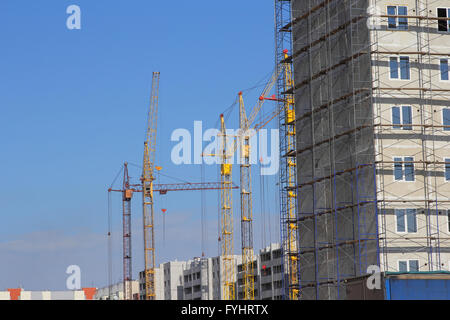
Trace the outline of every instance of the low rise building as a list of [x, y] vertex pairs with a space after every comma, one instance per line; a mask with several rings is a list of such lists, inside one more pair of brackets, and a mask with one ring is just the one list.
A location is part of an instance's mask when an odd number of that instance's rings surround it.
[[[124, 282], [119, 282], [119, 283], [109, 286], [98, 289], [94, 297], [94, 300], [124, 300]], [[139, 280], [132, 280], [131, 283], [133, 300], [139, 300]]]
[[[254, 299], [256, 300], [260, 300], [260, 278], [261, 274], [259, 269], [260, 267], [259, 255], [258, 254], [253, 262], [254, 278]], [[243, 281], [244, 276], [243, 267], [242, 263], [237, 265], [237, 299], [239, 300], [243, 300], [244, 298], [244, 279]]]
[[[185, 265], [189, 262], [181, 261], [171, 261], [162, 264], [157, 268], [155, 268], [155, 300], [183, 300], [183, 272]], [[143, 270], [139, 274], [139, 284], [140, 300], [145, 300], [145, 275]]]
[[280, 244], [272, 244], [269, 246], [260, 250], [259, 259], [259, 263], [260, 267], [259, 271], [260, 277], [260, 293], [259, 300], [281, 300], [283, 297], [283, 280], [284, 274], [282, 250]]

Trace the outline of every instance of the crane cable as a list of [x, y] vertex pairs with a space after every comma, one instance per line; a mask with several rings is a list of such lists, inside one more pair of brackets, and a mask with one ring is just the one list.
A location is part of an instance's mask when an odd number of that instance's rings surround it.
[[[206, 231], [207, 233], [206, 222], [206, 207], [205, 209], [206, 203], [205, 190], [201, 190], [201, 238], [201, 242], [202, 258], [206, 256], [207, 250], [206, 251], [207, 236]], [[202, 161], [201, 168], [201, 183], [205, 183], [205, 171], [204, 164]]]

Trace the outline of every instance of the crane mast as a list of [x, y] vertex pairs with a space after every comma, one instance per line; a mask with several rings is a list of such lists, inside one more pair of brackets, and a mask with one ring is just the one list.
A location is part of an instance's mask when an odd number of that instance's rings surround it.
[[124, 171], [122, 193], [123, 217], [123, 282], [124, 300], [132, 300], [132, 269], [131, 246], [131, 202], [133, 194], [133, 191], [130, 185], [130, 181], [128, 173], [128, 163], [124, 163]]
[[253, 108], [249, 117], [247, 118], [242, 92], [239, 93], [239, 113], [240, 133], [239, 137], [240, 149], [240, 185], [241, 207], [241, 235], [242, 257], [243, 287], [244, 300], [254, 300], [255, 296], [255, 287], [254, 280], [255, 276], [254, 263], [253, 236], [253, 215], [252, 192], [251, 167], [251, 147], [250, 140], [252, 136], [270, 122], [276, 115], [276, 111], [261, 123], [255, 125], [254, 130], [250, 132], [250, 128], [261, 110], [263, 105], [266, 100], [277, 99], [274, 97], [270, 98], [266, 98], [275, 85], [277, 78], [276, 70], [272, 75], [270, 80], [265, 87], [257, 103]]
[[250, 144], [249, 125], [242, 95], [242, 91], [239, 94], [239, 112], [240, 132], [239, 136], [240, 140], [240, 179], [241, 213], [241, 234], [242, 256], [243, 288], [244, 300], [254, 300], [254, 271], [253, 234], [253, 223], [252, 200], [251, 166], [250, 159]]
[[144, 256], [145, 258], [145, 286], [146, 300], [155, 300], [155, 253], [154, 230], [154, 199], [153, 195], [154, 167], [156, 144], [157, 122], [159, 86], [160, 72], [153, 72], [152, 87], [148, 120], [146, 140], [144, 144], [143, 172], [141, 177], [142, 187], [143, 211]]
[[234, 258], [233, 253], [234, 249], [233, 230], [232, 194], [233, 185], [232, 180], [232, 166], [231, 161], [232, 155], [230, 155], [228, 148], [228, 139], [227, 137], [224, 116], [220, 115], [221, 127], [220, 133], [221, 137], [221, 147], [219, 153], [221, 161], [221, 170], [220, 174], [221, 178], [221, 242], [221, 250], [223, 277], [223, 285], [222, 300], [235, 300]]

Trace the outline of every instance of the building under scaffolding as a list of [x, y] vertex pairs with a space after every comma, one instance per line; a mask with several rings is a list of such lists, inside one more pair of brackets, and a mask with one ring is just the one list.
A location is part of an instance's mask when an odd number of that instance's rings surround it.
[[382, 271], [429, 271], [450, 270], [450, 85], [449, 76], [450, 42], [450, 2], [446, 0], [400, 0], [395, 2], [360, 0], [303, 0], [277, 1], [289, 7], [289, 15], [284, 12], [283, 25], [277, 24], [278, 39], [290, 39], [293, 48], [279, 48], [290, 41], [277, 41], [277, 51], [288, 49], [291, 55], [281, 63], [291, 62], [294, 70], [294, 86], [284, 94], [294, 94], [296, 121], [296, 150], [284, 154], [284, 158], [296, 156], [297, 178], [296, 184], [298, 235], [299, 299], [345, 299], [345, 280], [367, 274], [369, 265], [378, 265]]

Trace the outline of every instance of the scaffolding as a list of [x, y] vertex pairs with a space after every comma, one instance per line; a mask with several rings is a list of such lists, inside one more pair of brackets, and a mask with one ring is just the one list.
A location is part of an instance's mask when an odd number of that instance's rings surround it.
[[280, 159], [279, 184], [281, 201], [280, 202], [280, 215], [281, 237], [283, 260], [283, 285], [284, 299], [294, 300], [298, 300], [299, 284], [298, 249], [297, 207], [296, 178], [296, 156], [294, 152], [296, 149], [296, 133], [294, 97], [291, 91], [294, 84], [292, 70], [292, 62], [287, 60], [288, 53], [292, 52], [291, 11], [291, 2], [283, 0], [275, 0], [275, 30], [277, 82], [277, 87], [280, 140]]
[[[296, 184], [298, 229], [299, 299], [345, 299], [345, 282], [349, 279], [367, 274], [370, 265], [380, 266], [382, 271], [399, 271], [401, 260], [419, 259], [419, 271], [443, 270], [442, 252], [449, 253], [448, 222], [447, 218], [450, 188], [446, 184], [444, 171], [450, 169], [445, 153], [450, 157], [450, 131], [439, 115], [443, 107], [450, 107], [449, 96], [450, 84], [439, 81], [439, 60], [450, 55], [450, 34], [437, 32], [437, 24], [450, 18], [436, 18], [436, 8], [445, 6], [445, 1], [403, 0], [408, 9], [407, 15], [387, 14], [388, 1], [349, 0], [278, 1], [277, 17], [282, 6], [290, 6], [291, 17], [278, 26], [277, 50], [289, 43], [283, 32], [292, 31], [292, 54], [281, 61], [293, 63], [295, 85], [284, 93], [294, 95], [296, 119], [296, 149], [287, 155], [297, 159], [297, 180]], [[409, 78], [397, 82], [390, 77], [390, 62], [392, 57], [408, 57]], [[411, 123], [394, 125], [391, 112], [395, 106], [409, 106], [412, 110]], [[403, 218], [408, 232], [399, 232], [397, 217], [404, 209], [411, 215]], [[413, 178], [410, 182], [396, 177], [399, 167], [404, 174], [413, 171]], [[393, 21], [398, 25], [403, 22], [401, 31], [393, 28]], [[280, 176], [286, 177], [282, 164]]]
[[[449, 98], [450, 86], [440, 81], [439, 60], [450, 55], [450, 36], [438, 32], [438, 24], [441, 20], [436, 16], [437, 8], [445, 6], [445, 1], [416, 0], [407, 2], [413, 10], [402, 16], [396, 15], [382, 14], [380, 18], [381, 26], [401, 18], [407, 20], [404, 38], [410, 37], [416, 40], [411, 43], [400, 44], [394, 47], [387, 45], [392, 35], [381, 27], [372, 31], [372, 44], [371, 51], [372, 59], [376, 61], [386, 60], [393, 56], [408, 56], [415, 64], [411, 69], [411, 80], [399, 86], [388, 85], [388, 72], [379, 62], [373, 66], [373, 76], [372, 97], [375, 113], [374, 132], [377, 137], [376, 162], [379, 173], [377, 178], [379, 203], [381, 216], [380, 240], [382, 267], [383, 271], [399, 271], [400, 266], [391, 260], [393, 255], [405, 254], [419, 261], [419, 271], [439, 271], [444, 269], [442, 258], [448, 252], [450, 227], [447, 220], [443, 216], [448, 216], [449, 189], [446, 185], [445, 172], [445, 153], [450, 154], [450, 138], [447, 126], [443, 125], [443, 119], [439, 115], [443, 108], [450, 106]], [[395, 105], [412, 106], [411, 124], [392, 125], [392, 119], [387, 109], [387, 102], [394, 100], [399, 101]], [[411, 210], [417, 221], [413, 227], [414, 232], [401, 233], [397, 232], [397, 211], [405, 208]], [[412, 168], [414, 175], [413, 179], [414, 187], [405, 187], [404, 181], [394, 179], [386, 173], [395, 171], [396, 168]], [[407, 148], [407, 153], [402, 152], [400, 148]]]

